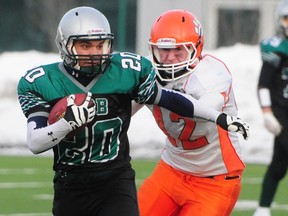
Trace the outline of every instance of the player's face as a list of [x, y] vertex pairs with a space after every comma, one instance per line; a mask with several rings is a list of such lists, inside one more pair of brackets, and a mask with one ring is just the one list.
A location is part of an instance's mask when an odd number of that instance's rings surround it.
[[[105, 42], [105, 40], [79, 40], [75, 42], [74, 47], [78, 55], [87, 55], [87, 56], [87, 60], [82, 60], [84, 59], [79, 60], [79, 65], [82, 66], [91, 66], [92, 62], [91, 63], [91, 58], [89, 57], [88, 56], [96, 55], [100, 55], [103, 54], [103, 46]], [[96, 64], [100, 62], [100, 60], [99, 59], [97, 63], [97, 58], [96, 56], [93, 60], [93, 63]]]
[[288, 26], [288, 14], [287, 16], [283, 16], [281, 20], [281, 23], [284, 28], [287, 28]]
[[160, 63], [167, 64], [173, 64], [185, 61], [187, 59], [188, 55], [188, 53], [184, 46], [180, 46], [176, 48], [158, 48], [159, 55], [160, 59]]

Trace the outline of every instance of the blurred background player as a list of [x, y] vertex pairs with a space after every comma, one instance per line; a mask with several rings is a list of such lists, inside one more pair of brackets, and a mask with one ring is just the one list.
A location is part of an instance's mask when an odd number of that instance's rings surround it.
[[[185, 216], [195, 215], [200, 216], [225, 216], [230, 215], [240, 193], [242, 172], [245, 166], [240, 154], [240, 145], [237, 134], [228, 132], [214, 124], [199, 118], [187, 118], [155, 105], [156, 106], [148, 106], [151, 110], [159, 127], [166, 135], [166, 146], [162, 152], [160, 161], [153, 172], [143, 183], [138, 192], [140, 216], [174, 216], [178, 215]], [[151, 31], [149, 43], [152, 63], [156, 69], [158, 83], [163, 87], [176, 90], [190, 95], [208, 106], [237, 117], [237, 108], [232, 86], [231, 74], [225, 64], [211, 55], [202, 53], [204, 42], [203, 30], [200, 23], [192, 13], [184, 10], [171, 10], [160, 15], [153, 24]], [[133, 104], [133, 113], [140, 109], [139, 105]]]
[[280, 181], [283, 179], [287, 172], [288, 164], [288, 38], [288, 0], [280, 2], [276, 10], [277, 22], [277, 34], [260, 42], [262, 60], [263, 64], [261, 69], [258, 86], [258, 91], [259, 101], [263, 112], [264, 124], [267, 130], [275, 136], [273, 153], [271, 161], [264, 176], [259, 202], [259, 206], [253, 216], [270, 216], [271, 214], [270, 208]]
[[[56, 43], [63, 61], [37, 67], [28, 71], [20, 80], [18, 86], [19, 101], [24, 114], [27, 118], [27, 145], [33, 153], [38, 154], [53, 148], [54, 156], [53, 168], [55, 172], [54, 183], [53, 215], [58, 216], [90, 215], [107, 216], [139, 216], [135, 180], [135, 173], [131, 166], [127, 132], [129, 127], [131, 116], [131, 100], [135, 100], [139, 103], [158, 104], [186, 116], [193, 117], [195, 113], [207, 119], [218, 123], [227, 130], [238, 131], [247, 136], [246, 128], [238, 119], [202, 105], [194, 99], [183, 94], [158, 88], [155, 81], [155, 73], [150, 61], [136, 54], [124, 52], [112, 54], [113, 35], [110, 30], [110, 24], [104, 15], [96, 9], [89, 7], [77, 7], [67, 12], [61, 19], [57, 30]], [[64, 117], [52, 124], [47, 126], [47, 118], [54, 104], [62, 98], [68, 96], [68, 105]], [[75, 93], [83, 93], [87, 94], [85, 102], [81, 104], [75, 104]], [[66, 137], [67, 133], [77, 130], [73, 137]]]

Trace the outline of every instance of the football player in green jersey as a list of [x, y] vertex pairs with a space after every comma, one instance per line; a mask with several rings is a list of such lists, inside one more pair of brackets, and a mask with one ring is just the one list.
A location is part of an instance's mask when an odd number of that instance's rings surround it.
[[[89, 7], [78, 7], [69, 11], [62, 17], [57, 30], [56, 42], [63, 61], [47, 65], [43, 65], [28, 71], [20, 80], [18, 86], [19, 99], [23, 112], [27, 118], [27, 144], [30, 150], [36, 154], [46, 151], [52, 148], [54, 153], [54, 197], [52, 213], [56, 216], [72, 216], [76, 215], [95, 216], [134, 216], [139, 215], [136, 192], [135, 175], [130, 163], [129, 144], [127, 133], [131, 117], [131, 101], [134, 100], [138, 103], [157, 104], [183, 116], [191, 117], [198, 116], [216, 123], [224, 129], [241, 133], [244, 137], [248, 137], [248, 126], [236, 117], [229, 116], [204, 106], [199, 102], [191, 97], [175, 91], [162, 89], [157, 86], [155, 80], [155, 72], [149, 60], [136, 54], [124, 52], [112, 53], [113, 34], [111, 33], [109, 23], [104, 15], [96, 9]], [[68, 105], [64, 117], [52, 124], [48, 125], [47, 120], [49, 113], [56, 102], [67, 96]], [[80, 105], [74, 102], [76, 93], [87, 93], [86, 101]], [[76, 131], [73, 136], [66, 136], [70, 131]]]
[[259, 100], [263, 114], [265, 127], [270, 133], [274, 135], [274, 146], [272, 159], [263, 178], [262, 189], [259, 201], [259, 205], [253, 216], [271, 216], [270, 208], [280, 181], [284, 178], [287, 172], [288, 164], [288, 81], [288, 0], [283, 0], [278, 5], [276, 10], [277, 22], [277, 34], [267, 39], [263, 40], [260, 44], [262, 60], [262, 65], [258, 85], [258, 92]]

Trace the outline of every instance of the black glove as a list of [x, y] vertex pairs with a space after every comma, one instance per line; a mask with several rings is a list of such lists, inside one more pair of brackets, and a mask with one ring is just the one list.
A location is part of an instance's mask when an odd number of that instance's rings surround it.
[[[95, 103], [93, 99], [91, 99], [92, 94], [88, 91], [85, 101], [80, 105], [76, 105], [74, 101], [75, 99], [75, 95], [70, 95], [67, 99], [67, 108], [64, 117], [63, 117], [71, 127], [71, 130], [75, 130], [83, 125], [92, 121], [95, 115], [96, 111], [96, 107]], [[92, 106], [91, 104], [92, 101]]]
[[247, 140], [249, 136], [249, 126], [239, 118], [237, 117], [230, 116], [224, 113], [222, 113], [217, 117], [216, 124], [217, 124], [226, 131], [237, 132], [243, 135], [244, 139]]

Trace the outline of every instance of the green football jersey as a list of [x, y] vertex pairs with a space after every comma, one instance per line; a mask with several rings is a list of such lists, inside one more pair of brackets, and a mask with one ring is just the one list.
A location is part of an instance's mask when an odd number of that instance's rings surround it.
[[62, 62], [55, 63], [38, 67], [28, 71], [19, 81], [18, 88], [19, 101], [23, 112], [26, 117], [37, 115], [47, 116], [54, 104], [62, 98], [71, 94], [91, 92], [96, 104], [96, 114], [94, 120], [78, 132], [71, 138], [65, 138], [57, 145], [53, 147], [54, 155], [54, 169], [65, 169], [68, 165], [81, 166], [89, 166], [93, 168], [103, 169], [116, 168], [127, 165], [130, 161], [129, 150], [129, 143], [127, 135], [131, 117], [131, 99], [143, 104], [155, 97], [155, 72], [149, 60], [135, 54], [129, 53], [116, 53], [111, 59], [111, 63], [100, 77], [95, 77], [87, 86], [83, 86], [72, 76], [66, 71]]

